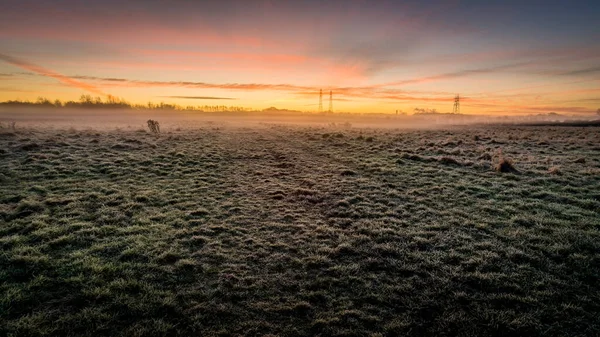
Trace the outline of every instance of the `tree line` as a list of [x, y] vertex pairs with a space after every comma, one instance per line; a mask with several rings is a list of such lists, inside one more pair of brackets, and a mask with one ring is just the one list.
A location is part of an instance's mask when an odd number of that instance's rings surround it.
[[254, 109], [236, 106], [214, 105], [180, 106], [182, 105], [161, 102], [159, 103], [148, 102], [147, 104], [132, 104], [123, 99], [110, 95], [103, 100], [100, 96], [93, 97], [90, 95], [81, 95], [78, 101], [62, 101], [58, 99], [53, 100], [43, 97], [38, 97], [37, 101], [9, 100], [4, 102], [0, 102], [0, 105], [5, 106], [60, 108], [91, 108], [114, 109], [164, 110], [190, 111], [207, 112], [249, 112]]

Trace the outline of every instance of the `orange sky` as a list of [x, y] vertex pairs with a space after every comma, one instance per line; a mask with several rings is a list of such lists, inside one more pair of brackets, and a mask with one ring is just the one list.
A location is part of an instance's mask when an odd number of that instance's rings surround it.
[[0, 6], [0, 100], [19, 99], [35, 100], [39, 96], [74, 101], [82, 94], [119, 96], [133, 103], [165, 102], [183, 105], [234, 105], [260, 109], [271, 106], [306, 111], [317, 111], [319, 88], [324, 90], [324, 107], [328, 107], [328, 91], [334, 91], [334, 111], [357, 112], [412, 112], [416, 108], [451, 112], [454, 95], [461, 94], [463, 114], [523, 114], [553, 112], [572, 114], [593, 114], [600, 106], [600, 52], [597, 20], [598, 6], [586, 1], [574, 1], [568, 8], [556, 1], [546, 1], [544, 7], [512, 1], [478, 3], [471, 1], [398, 2], [394, 1], [308, 1], [304, 2], [240, 1], [199, 2], [177, 1], [120, 2], [108, 1], [102, 3], [65, 0], [44, 4], [34, 1], [8, 1]]

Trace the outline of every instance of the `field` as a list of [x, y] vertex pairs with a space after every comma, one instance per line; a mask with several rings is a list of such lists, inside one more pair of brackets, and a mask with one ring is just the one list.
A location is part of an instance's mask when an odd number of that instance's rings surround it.
[[[352, 336], [600, 336], [600, 133], [597, 128], [537, 126], [477, 126], [431, 130], [404, 130], [330, 126], [254, 125], [245, 127], [216, 122], [203, 122], [189, 128], [165, 125], [160, 136], [138, 127], [114, 129], [27, 127], [0, 130], [0, 336], [209, 336], [213, 335]], [[513, 168], [501, 173], [495, 169], [502, 158], [511, 158]]]

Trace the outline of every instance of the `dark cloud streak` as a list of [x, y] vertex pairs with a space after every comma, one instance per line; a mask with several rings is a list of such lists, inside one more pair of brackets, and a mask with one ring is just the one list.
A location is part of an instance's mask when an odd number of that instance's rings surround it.
[[237, 98], [224, 97], [204, 96], [159, 96], [157, 97], [166, 98], [186, 99], [195, 100], [236, 100]]
[[598, 73], [600, 72], [600, 66], [594, 66], [596, 67], [591, 67], [587, 68], [574, 70], [566, 72], [560, 73], [560, 75], [565, 76], [569, 76], [588, 75]]
[[106, 95], [106, 94], [98, 89], [94, 86], [77, 80], [72, 78], [58, 73], [27, 61], [4, 54], [0, 54], [0, 60], [1, 60], [12, 65], [37, 74], [55, 79], [66, 85], [77, 88], [82, 89], [95, 94]]
[[532, 62], [521, 62], [504, 65], [484, 68], [470, 69], [462, 70], [438, 75], [428, 76], [423, 77], [414, 79], [404, 80], [388, 83], [384, 85], [403, 85], [414, 84], [431, 81], [436, 81], [450, 79], [460, 78], [475, 75], [495, 73], [498, 72], [515, 69], [523, 66], [532, 64]]

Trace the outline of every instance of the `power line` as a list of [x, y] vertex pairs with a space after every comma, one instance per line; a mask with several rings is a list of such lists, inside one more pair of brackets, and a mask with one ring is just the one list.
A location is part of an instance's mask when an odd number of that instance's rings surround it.
[[322, 89], [320, 89], [319, 98], [319, 105], [318, 112], [321, 113], [323, 112], [322, 97]]
[[330, 89], [329, 102], [329, 112], [332, 113], [333, 111], [333, 105], [332, 92]]
[[460, 113], [460, 96], [457, 94], [455, 97], [454, 101], [453, 112], [457, 114]]

